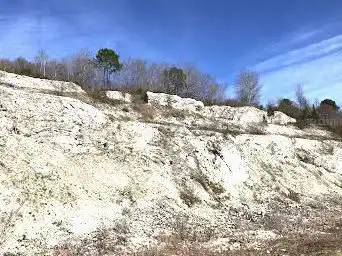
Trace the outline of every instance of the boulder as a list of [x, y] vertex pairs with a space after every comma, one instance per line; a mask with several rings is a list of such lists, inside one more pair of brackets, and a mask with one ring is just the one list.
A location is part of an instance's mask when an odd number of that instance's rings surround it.
[[131, 103], [132, 101], [132, 96], [131, 94], [118, 91], [106, 91], [106, 97], [112, 100], [123, 101], [121, 102]]
[[159, 93], [147, 92], [148, 99], [148, 103], [151, 105], [158, 106], [168, 106], [175, 109], [193, 111], [198, 111], [204, 108], [204, 106], [203, 102], [195, 100], [196, 99], [187, 98], [183, 98], [176, 95], [171, 95], [163, 93]]
[[296, 123], [296, 121], [295, 119], [288, 116], [282, 112], [276, 111], [275, 111], [273, 116], [268, 117], [268, 123], [284, 125], [287, 124]]

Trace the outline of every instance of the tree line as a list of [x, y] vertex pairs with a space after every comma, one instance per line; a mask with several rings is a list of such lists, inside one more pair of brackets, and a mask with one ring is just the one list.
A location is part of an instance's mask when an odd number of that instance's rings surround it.
[[88, 51], [80, 51], [73, 55], [59, 60], [49, 58], [48, 54], [42, 50], [38, 52], [33, 61], [20, 57], [13, 60], [5, 59], [0, 59], [0, 70], [4, 71], [33, 77], [73, 82], [79, 85], [84, 89], [89, 90], [132, 90], [161, 92], [178, 95], [184, 97], [190, 97], [210, 103], [221, 102], [224, 98], [225, 85], [217, 82], [215, 78], [201, 71], [195, 65], [186, 65], [181, 67], [164, 63], [155, 63], [140, 59], [130, 59], [123, 61], [120, 60], [120, 56], [112, 49], [103, 48], [98, 50], [96, 56], [92, 56]]
[[[73, 82], [78, 84], [86, 90], [128, 90], [133, 92], [138, 91], [142, 92], [146, 91], [161, 92], [178, 95], [182, 97], [188, 97], [203, 101], [207, 104], [238, 106], [253, 106], [264, 109], [260, 104], [262, 86], [258, 73], [250, 70], [241, 71], [237, 76], [234, 85], [236, 94], [236, 98], [226, 98], [225, 93], [227, 86], [218, 82], [215, 78], [201, 71], [193, 65], [177, 66], [164, 63], [154, 63], [139, 59], [129, 59], [122, 62], [118, 53], [111, 49], [104, 48], [97, 51], [96, 56], [92, 56], [88, 51], [80, 51], [73, 55], [59, 60], [50, 59], [46, 51], [40, 49], [33, 61], [29, 61], [22, 57], [13, 60], [5, 59], [0, 59], [0, 70], [35, 77]], [[266, 107], [269, 116], [276, 110], [281, 111], [300, 121], [321, 116], [330, 116], [338, 113], [339, 109], [334, 100], [326, 99], [319, 103], [310, 104], [304, 94], [302, 86], [298, 85], [295, 92], [296, 98], [295, 102], [286, 98], [280, 99], [274, 104], [269, 103]]]

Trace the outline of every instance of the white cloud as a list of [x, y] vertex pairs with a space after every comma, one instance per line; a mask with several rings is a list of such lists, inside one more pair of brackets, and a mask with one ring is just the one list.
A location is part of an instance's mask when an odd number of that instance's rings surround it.
[[259, 63], [253, 67], [257, 71], [261, 72], [274, 70], [297, 64], [303, 62], [309, 61], [315, 58], [319, 58], [322, 56], [330, 54], [337, 51], [342, 50], [342, 34], [334, 37], [326, 39], [317, 43], [312, 44], [302, 48], [289, 51], [283, 54], [278, 55], [269, 59]]
[[113, 30], [110, 34], [104, 33], [102, 24], [97, 20], [101, 19], [89, 20], [89, 16], [81, 15], [77, 15], [71, 24], [68, 20], [55, 19], [39, 15], [28, 15], [16, 19], [4, 17], [0, 21], [0, 58], [14, 58], [20, 56], [30, 59], [41, 49], [45, 49], [51, 58], [58, 58], [68, 56], [73, 54], [80, 49], [87, 49], [91, 51], [95, 51], [100, 48], [105, 47], [113, 48], [119, 51], [122, 57], [137, 56], [152, 59], [162, 59], [163, 55], [162, 52], [157, 50], [151, 45], [146, 44], [141, 38], [137, 38], [128, 28], [115, 24], [115, 30], [111, 24]]
[[[286, 97], [293, 98], [294, 96], [295, 85], [301, 83], [307, 96], [313, 101], [316, 97], [320, 100], [327, 98], [331, 98], [342, 104], [342, 50], [302, 63], [288, 66], [275, 71], [262, 74], [262, 82], [264, 86], [264, 90], [263, 93], [265, 98], [264, 101], [271, 98], [275, 99], [277, 98]], [[307, 49], [318, 49], [312, 45], [296, 51], [298, 56], [288, 55], [288, 59], [283, 56], [285, 62], [290, 62], [295, 58], [300, 59], [301, 56], [305, 56], [308, 54]], [[330, 47], [327, 45], [321, 48], [323, 53]], [[321, 54], [318, 50], [314, 53]], [[335, 41], [333, 39], [328, 42]], [[327, 42], [326, 40], [321, 42]], [[335, 37], [336, 39], [340, 37]]]
[[[320, 34], [325, 31], [326, 27], [322, 27], [322, 28], [315, 29], [303, 32], [300, 32], [296, 34], [291, 36], [292, 37], [290, 40], [290, 44], [293, 44], [303, 42], [313, 38], [319, 34]], [[284, 41], [284, 43], [288, 44], [288, 39], [287, 37]]]

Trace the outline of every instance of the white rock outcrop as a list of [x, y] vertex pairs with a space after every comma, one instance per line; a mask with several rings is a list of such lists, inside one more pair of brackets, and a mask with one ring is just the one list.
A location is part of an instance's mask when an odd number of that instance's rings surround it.
[[[279, 125], [293, 121], [283, 115], [275, 113], [275, 123], [257, 126], [265, 112], [254, 108], [205, 107], [199, 102], [171, 97], [173, 106], [190, 111], [184, 111], [184, 118], [168, 119], [162, 110], [154, 109], [155, 117], [147, 121], [134, 112], [138, 105], [126, 112], [120, 104], [107, 105], [102, 103], [93, 106], [74, 98], [58, 96], [49, 93], [58, 82], [16, 76], [16, 79], [0, 80], [0, 254], [43, 255], [71, 255], [56, 249], [63, 250], [67, 244], [82, 241], [82, 249], [97, 250], [99, 236], [109, 240], [107, 248], [123, 248], [128, 252], [153, 244], [162, 244], [158, 238], [161, 234], [174, 232], [186, 236], [195, 234], [197, 240], [211, 242], [232, 238], [221, 244], [228, 248], [238, 248], [245, 246], [246, 233], [260, 227], [260, 235], [267, 227], [263, 224], [273, 217], [282, 225], [287, 225], [280, 232], [290, 229], [294, 223], [301, 223], [318, 213], [330, 211], [337, 216], [342, 216], [336, 205], [342, 195], [342, 142], [336, 139], [328, 132], [314, 128], [299, 130], [291, 125]], [[165, 104], [166, 95], [149, 93], [150, 104]], [[273, 239], [277, 236], [264, 235], [265, 239]], [[247, 237], [252, 243], [256, 237], [251, 235]], [[111, 252], [107, 255], [126, 255]], [[5, 78], [14, 76], [5, 72]], [[265, 234], [275, 234], [266, 229]], [[74, 90], [83, 94], [76, 86]], [[188, 108], [184, 102], [190, 102]]]
[[163, 93], [159, 93], [147, 92], [148, 102], [150, 105], [155, 106], [168, 106], [172, 108], [181, 110], [198, 111], [204, 108], [204, 106], [203, 102], [199, 101], [189, 98], [182, 98], [176, 95], [171, 95]]
[[80, 86], [70, 82], [56, 81], [51, 80], [34, 78], [0, 71], [0, 82], [4, 85], [12, 86], [16, 88], [44, 91], [44, 90], [49, 91], [61, 92], [66, 93], [84, 93]]
[[279, 124], [283, 125], [288, 124], [295, 123], [296, 121], [295, 119], [288, 116], [281, 112], [275, 111], [274, 115], [269, 117], [266, 111], [261, 110], [254, 107], [241, 107], [219, 106], [208, 106], [202, 111], [204, 115], [208, 117], [212, 117], [222, 119], [226, 119], [242, 123], [260, 123], [266, 121], [268, 122], [266, 123]]
[[279, 124], [283, 125], [296, 123], [296, 121], [295, 119], [290, 117], [283, 113], [278, 111], [275, 111], [273, 116], [267, 117], [268, 122], [274, 124]]
[[123, 101], [121, 102], [131, 103], [132, 101], [132, 96], [131, 94], [118, 91], [106, 91], [106, 97], [112, 100]]
[[[167, 106], [174, 109], [183, 110], [195, 111], [199, 112], [205, 116], [215, 118], [226, 119], [242, 123], [258, 123], [265, 122], [273, 124], [280, 124], [282, 125], [294, 123], [297, 121], [295, 119], [288, 116], [281, 112], [275, 111], [274, 115], [269, 117], [266, 111], [261, 110], [254, 107], [241, 107], [219, 106], [206, 106], [205, 108], [203, 102], [199, 101], [189, 98], [183, 98], [176, 95], [170, 95], [163, 93], [159, 93], [147, 92], [148, 99], [148, 103], [153, 106]], [[122, 97], [120, 92], [115, 92], [115, 96], [117, 94], [117, 99]]]

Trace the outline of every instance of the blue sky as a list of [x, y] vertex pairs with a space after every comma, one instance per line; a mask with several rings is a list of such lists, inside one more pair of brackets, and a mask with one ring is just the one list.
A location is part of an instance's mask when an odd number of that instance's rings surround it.
[[[55, 0], [0, 0], [0, 57], [10, 57], [23, 56], [31, 59], [40, 48], [46, 49], [50, 57], [61, 57], [69, 55], [80, 49], [88, 49], [93, 52], [102, 47], [109, 47], [117, 50], [123, 59], [131, 57], [178, 64], [194, 63], [202, 70], [211, 74], [229, 85], [234, 84], [234, 78], [240, 70], [248, 68], [259, 71], [263, 86], [263, 103], [281, 97], [293, 97], [295, 85], [301, 83], [310, 99], [332, 98], [342, 105], [342, 0], [336, 0], [178, 0]], [[232, 86], [226, 94], [232, 95]]]

